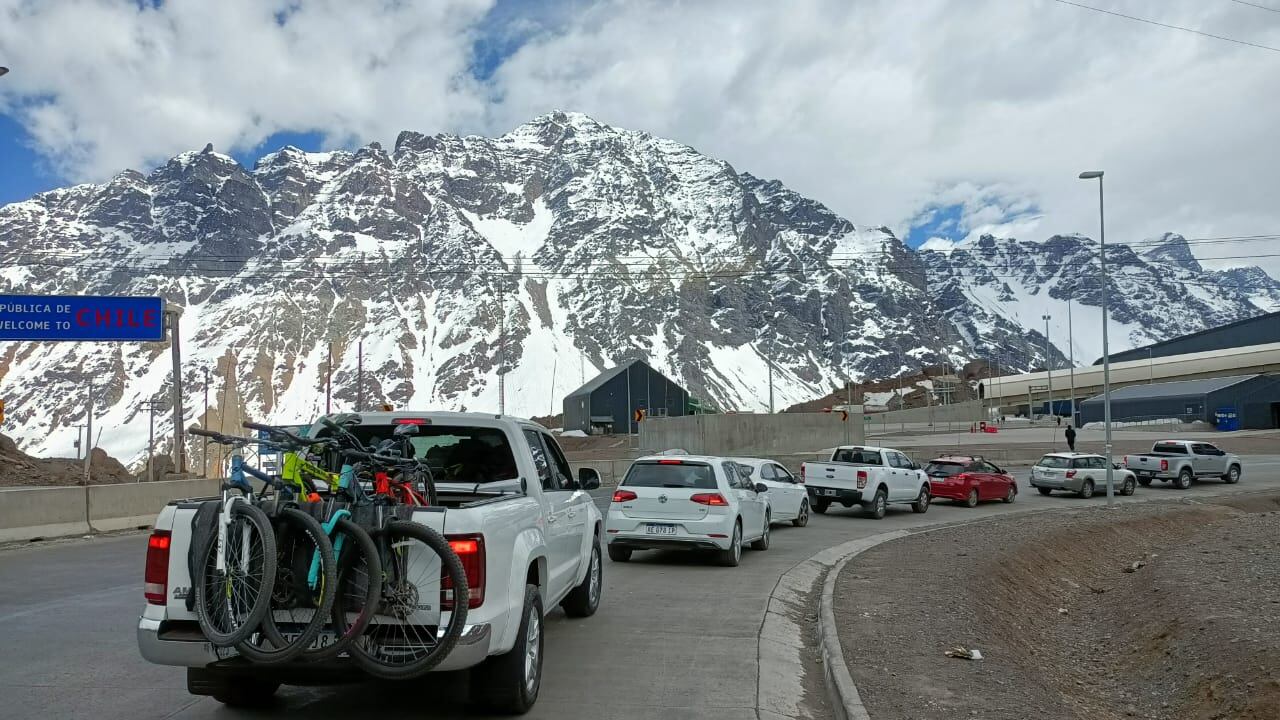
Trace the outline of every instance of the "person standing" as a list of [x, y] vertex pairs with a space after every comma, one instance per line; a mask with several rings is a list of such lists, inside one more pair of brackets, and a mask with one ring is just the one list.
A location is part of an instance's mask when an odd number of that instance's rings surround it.
[[1066, 429], [1064, 435], [1070, 451], [1075, 453], [1075, 448], [1076, 432], [1072, 424], [1069, 424]]

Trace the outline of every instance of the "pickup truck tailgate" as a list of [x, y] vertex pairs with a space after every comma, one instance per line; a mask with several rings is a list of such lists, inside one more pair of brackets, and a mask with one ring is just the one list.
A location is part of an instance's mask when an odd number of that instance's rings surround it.
[[857, 490], [857, 474], [860, 470], [866, 473], [866, 468], [861, 468], [851, 465], [842, 465], [823, 463], [805, 463], [805, 482], [811, 485], [852, 490]]

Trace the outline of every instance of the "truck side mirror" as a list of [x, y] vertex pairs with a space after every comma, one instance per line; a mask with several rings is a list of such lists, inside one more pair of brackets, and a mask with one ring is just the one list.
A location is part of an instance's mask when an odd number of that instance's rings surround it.
[[578, 475], [578, 483], [579, 489], [586, 491], [597, 489], [601, 486], [601, 478], [599, 473], [596, 469], [588, 467], [579, 468]]

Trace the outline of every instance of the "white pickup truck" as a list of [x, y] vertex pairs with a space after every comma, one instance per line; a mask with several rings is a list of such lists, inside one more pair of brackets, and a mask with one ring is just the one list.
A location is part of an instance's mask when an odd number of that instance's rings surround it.
[[1194, 480], [1209, 478], [1220, 479], [1229, 484], [1238, 482], [1242, 474], [1242, 464], [1238, 456], [1226, 452], [1209, 443], [1200, 441], [1165, 440], [1154, 443], [1151, 453], [1124, 456], [1123, 466], [1134, 472], [1139, 484], [1147, 487], [1154, 480], [1171, 482], [1180, 489], [1188, 489]]
[[903, 453], [891, 448], [856, 446], [842, 446], [834, 449], [829, 462], [806, 462], [801, 464], [801, 480], [806, 486], [811, 506], [815, 512], [824, 513], [833, 501], [847, 508], [859, 503], [868, 515], [876, 519], [884, 518], [888, 504], [909, 504], [914, 512], [925, 513], [930, 505], [930, 484], [927, 474]]
[[[472, 668], [472, 700], [490, 709], [514, 713], [526, 712], [538, 698], [542, 672], [544, 616], [558, 604], [572, 617], [590, 616], [599, 605], [603, 586], [601, 557], [602, 517], [587, 491], [599, 487], [599, 473], [584, 467], [575, 478], [561, 449], [545, 428], [528, 421], [493, 415], [432, 412], [362, 413], [362, 423], [351, 430], [363, 441], [389, 436], [397, 424], [419, 424], [421, 432], [411, 437], [417, 456], [426, 459], [434, 474], [440, 506], [414, 510], [412, 519], [432, 527], [450, 539], [464, 538], [479, 558], [464, 558], [471, 592], [467, 624], [456, 646], [434, 670], [445, 671]], [[231, 648], [216, 648], [205, 639], [185, 599], [193, 585], [188, 568], [191, 522], [199, 501], [174, 501], [160, 512], [148, 550], [146, 604], [138, 624], [137, 638], [143, 657], [153, 663], [187, 667], [188, 691], [196, 695], [209, 695], [231, 706], [267, 703], [281, 684], [349, 681], [359, 673], [344, 655], [331, 663], [249, 665]], [[311, 430], [316, 437], [325, 432], [319, 424]]]

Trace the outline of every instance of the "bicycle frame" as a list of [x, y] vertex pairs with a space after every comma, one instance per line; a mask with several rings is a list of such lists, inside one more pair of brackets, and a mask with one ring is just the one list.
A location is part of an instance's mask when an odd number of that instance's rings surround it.
[[[242, 472], [237, 477], [234, 472], [237, 465], [243, 467], [243, 458], [237, 455], [232, 455], [233, 476], [221, 487], [221, 498], [222, 502], [216, 538], [215, 569], [225, 575], [227, 570], [226, 551], [232, 515], [231, 510], [235, 503], [240, 502], [252, 504], [253, 490]], [[247, 562], [249, 551], [249, 538], [247, 530], [241, 538], [242, 547], [241, 562]], [[226, 579], [226, 592], [230, 597], [231, 587], [230, 580]], [[232, 488], [242, 491], [239, 495], [231, 495]]]

